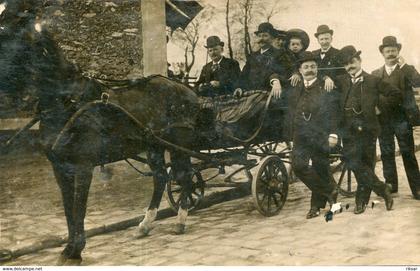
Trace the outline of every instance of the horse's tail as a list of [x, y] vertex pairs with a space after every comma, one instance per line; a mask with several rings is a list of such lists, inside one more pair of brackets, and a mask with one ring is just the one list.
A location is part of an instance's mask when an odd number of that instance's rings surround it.
[[95, 101], [87, 104], [77, 111], [66, 124], [58, 136], [52, 148], [55, 156], [68, 161], [77, 162], [85, 162], [89, 161], [95, 165], [103, 164], [123, 159], [134, 155], [142, 151], [141, 147], [145, 144], [144, 132], [127, 114], [115, 106], [99, 101]]

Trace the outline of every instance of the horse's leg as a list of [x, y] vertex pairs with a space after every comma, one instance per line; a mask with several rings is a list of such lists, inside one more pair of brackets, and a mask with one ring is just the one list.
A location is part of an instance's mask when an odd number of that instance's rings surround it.
[[86, 242], [84, 224], [84, 220], [86, 213], [88, 196], [91, 182], [92, 180], [93, 167], [85, 165], [79, 165], [74, 167], [74, 172], [75, 176], [74, 183], [74, 201], [72, 210], [74, 222], [74, 232], [72, 242], [68, 244], [69, 249], [66, 253], [68, 254], [68, 259], [66, 264], [68, 264], [70, 259], [76, 263], [80, 263], [82, 259], [81, 253], [85, 246]]
[[185, 225], [188, 214], [189, 203], [188, 200], [191, 196], [192, 190], [192, 168], [191, 161], [190, 157], [182, 153], [176, 152], [171, 152], [171, 160], [173, 176], [175, 181], [181, 185], [181, 195], [177, 218], [177, 222], [175, 226], [175, 234], [181, 234], [185, 233]]
[[138, 237], [147, 236], [152, 228], [152, 222], [156, 219], [157, 213], [165, 188], [165, 186], [169, 178], [166, 169], [164, 155], [164, 150], [159, 148], [155, 148], [148, 152], [148, 158], [149, 166], [153, 173], [154, 190], [152, 198], [148, 209], [143, 220], [139, 225], [138, 232]]
[[68, 231], [68, 243], [64, 250], [63, 250], [57, 263], [59, 265], [63, 265], [70, 255], [72, 250], [73, 250], [72, 246], [74, 241], [74, 219], [73, 214], [74, 192], [74, 173], [72, 168], [63, 163], [60, 163], [56, 161], [52, 161], [52, 165], [54, 173], [56, 180], [61, 192], [62, 196], [63, 205], [67, 223]]

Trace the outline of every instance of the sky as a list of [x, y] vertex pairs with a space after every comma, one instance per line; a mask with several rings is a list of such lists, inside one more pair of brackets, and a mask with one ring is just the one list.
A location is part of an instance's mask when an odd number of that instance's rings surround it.
[[[395, 35], [402, 46], [401, 55], [405, 58], [406, 62], [415, 66], [420, 70], [420, 25], [418, 21], [420, 16], [420, 1], [416, 0], [294, 0], [277, 0], [282, 9], [269, 21], [276, 27], [285, 30], [292, 28], [300, 28], [308, 32], [311, 39], [309, 50], [318, 49], [318, 43], [313, 35], [319, 24], [328, 24], [334, 31], [333, 47], [341, 48], [347, 45], [354, 45], [357, 49], [362, 51], [363, 66], [366, 71], [370, 72], [383, 64], [383, 59], [378, 49], [383, 37], [389, 35]], [[226, 0], [201, 0], [206, 9], [215, 8], [215, 14], [209, 23], [202, 26], [197, 54], [197, 63], [193, 69], [192, 74], [197, 74], [206, 60], [205, 56], [206, 52], [203, 46], [207, 36], [218, 35], [226, 42], [225, 11]], [[170, 42], [168, 46], [168, 59], [169, 63], [182, 61], [182, 50]], [[273, 0], [255, 0], [259, 6], [268, 6], [272, 4]], [[252, 22], [251, 32], [255, 31], [259, 22]], [[234, 3], [231, 7], [238, 7]]]

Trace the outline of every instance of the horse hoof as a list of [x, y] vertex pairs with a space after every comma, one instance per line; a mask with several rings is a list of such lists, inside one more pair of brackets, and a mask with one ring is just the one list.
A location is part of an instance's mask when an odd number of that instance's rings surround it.
[[80, 266], [82, 262], [82, 261], [81, 257], [80, 259], [67, 259], [66, 264], [66, 266]]
[[141, 225], [138, 229], [137, 234], [135, 236], [137, 239], [147, 237], [152, 229], [153, 228], [149, 227]]
[[185, 224], [181, 224], [179, 223], [175, 225], [174, 233], [177, 235], [180, 235], [185, 233]]

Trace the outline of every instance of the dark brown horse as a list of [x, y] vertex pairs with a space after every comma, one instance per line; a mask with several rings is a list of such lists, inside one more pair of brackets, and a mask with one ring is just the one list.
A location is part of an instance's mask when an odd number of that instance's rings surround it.
[[[120, 82], [123, 86], [119, 90], [111, 91], [109, 101], [119, 106], [93, 101], [101, 99], [101, 93], [108, 90], [98, 81], [83, 77], [75, 66], [66, 61], [55, 41], [47, 31], [35, 27], [37, 10], [33, 7], [40, 1], [22, 0], [10, 1], [2, 15], [0, 22], [3, 27], [0, 34], [2, 73], [0, 82], [13, 88], [17, 91], [28, 86], [33, 86], [39, 99], [38, 112], [40, 119], [40, 131], [42, 143], [45, 152], [52, 165], [56, 179], [61, 191], [68, 229], [68, 243], [60, 257], [60, 264], [68, 264], [74, 261], [81, 261], [81, 254], [86, 242], [84, 224], [89, 190], [92, 178], [92, 173], [95, 166], [131, 157], [143, 151], [147, 152], [148, 163], [153, 173], [154, 185], [153, 197], [144, 219], [139, 226], [139, 236], [147, 235], [156, 216], [168, 177], [164, 156], [166, 146], [160, 141], [155, 139], [154, 134], [179, 146], [190, 147], [194, 141], [194, 127], [198, 110], [198, 102], [195, 93], [187, 87], [162, 76], [157, 76], [131, 81]], [[191, 192], [191, 167], [190, 156], [173, 148], [170, 152], [173, 177], [182, 187], [182, 194], [175, 231], [183, 234], [188, 208], [188, 196]], [[118, 106], [129, 112], [134, 119], [123, 112]]]

